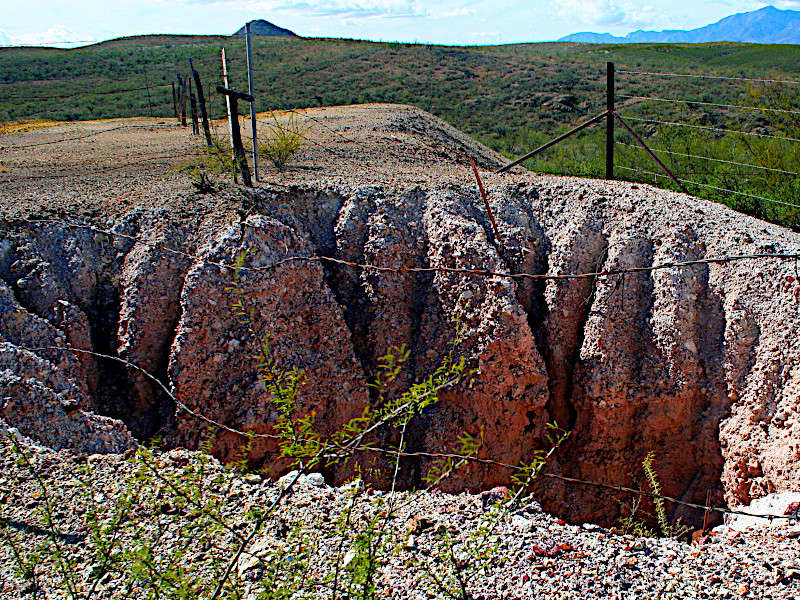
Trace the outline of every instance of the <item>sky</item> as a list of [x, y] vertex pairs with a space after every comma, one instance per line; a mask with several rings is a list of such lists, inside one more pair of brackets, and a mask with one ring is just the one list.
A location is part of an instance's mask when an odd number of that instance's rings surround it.
[[607, 32], [620, 36], [638, 29], [691, 29], [708, 24], [734, 13], [755, 10], [771, 4], [782, 9], [800, 9], [800, 0], [777, 0], [770, 2], [742, 0], [494, 0], [487, 1], [423, 0], [25, 0], [0, 0], [0, 45], [45, 45], [67, 47], [129, 35], [161, 33], [188, 34], [231, 34], [249, 20], [265, 19], [303, 36], [348, 38], [445, 44], [484, 44], [551, 41], [568, 34], [584, 31]]

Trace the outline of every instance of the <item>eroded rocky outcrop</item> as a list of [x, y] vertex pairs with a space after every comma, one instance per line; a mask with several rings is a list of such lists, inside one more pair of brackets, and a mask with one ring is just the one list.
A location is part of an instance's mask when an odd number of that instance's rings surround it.
[[[689, 501], [743, 503], [768, 493], [796, 490], [800, 484], [800, 311], [800, 286], [793, 262], [765, 259], [659, 267], [728, 255], [800, 252], [799, 236], [693, 198], [636, 185], [530, 177], [524, 180], [487, 186], [500, 235], [495, 234], [475, 189], [451, 186], [390, 191], [379, 186], [267, 189], [248, 199], [251, 214], [196, 228], [154, 215], [126, 215], [106, 224], [6, 226], [0, 246], [0, 384], [3, 401], [0, 418], [42, 444], [88, 451], [116, 451], [158, 431], [172, 443], [196, 447], [208, 434], [208, 418], [230, 428], [270, 435], [276, 416], [254, 359], [267, 336], [279, 367], [303, 369], [305, 381], [297, 400], [301, 410], [313, 411], [320, 430], [327, 434], [377, 400], [368, 383], [386, 350], [405, 343], [412, 354], [405, 370], [386, 392], [396, 394], [436, 369], [461, 327], [456, 353], [478, 372], [472, 382], [443, 392], [440, 402], [408, 424], [408, 450], [448, 451], [462, 431], [485, 435], [481, 456], [515, 464], [542, 446], [546, 422], [556, 420], [573, 434], [549, 468], [564, 475], [619, 485], [638, 485], [642, 457], [653, 449], [665, 493]], [[574, 519], [615, 520], [619, 505], [605, 492], [546, 480], [540, 492], [551, 508]], [[460, 471], [447, 486], [480, 488], [508, 480], [508, 472], [482, 465]], [[173, 391], [177, 405], [143, 374], [90, 354], [70, 352], [67, 346], [118, 356], [151, 372]], [[224, 429], [216, 431], [215, 452], [228, 460], [237, 456], [244, 440]], [[256, 466], [271, 459], [277, 447], [274, 439], [257, 438], [248, 456]], [[431, 466], [424, 460], [409, 461], [403, 484], [417, 485]], [[468, 270], [508, 273], [518, 277], [475, 274]], [[347, 261], [393, 270], [352, 267]]]

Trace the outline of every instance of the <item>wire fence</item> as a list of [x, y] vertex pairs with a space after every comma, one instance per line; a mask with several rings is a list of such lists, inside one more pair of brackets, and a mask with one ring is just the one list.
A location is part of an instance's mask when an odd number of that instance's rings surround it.
[[[410, 275], [422, 273], [441, 273], [474, 277], [545, 280], [560, 280], [618, 278], [628, 275], [659, 270], [689, 268], [700, 265], [765, 260], [793, 261], [797, 272], [800, 253], [769, 253], [715, 256], [686, 261], [670, 261], [646, 266], [560, 274], [538, 273], [516, 273], [477, 268], [437, 266], [413, 267], [379, 265], [345, 260], [330, 256], [289, 256], [260, 267], [241, 266], [242, 271], [271, 271], [293, 262], [313, 262], [371, 272]], [[797, 515], [757, 515], [724, 507], [691, 503], [667, 496], [605, 482], [591, 481], [568, 477], [555, 473], [542, 473], [544, 477], [571, 484], [660, 499], [683, 506], [731, 515], [761, 516], [766, 519], [797, 519]], [[234, 265], [210, 261], [207, 257], [88, 224], [60, 219], [21, 219], [13, 222], [36, 226], [55, 224], [69, 228], [85, 229], [111, 236], [122, 237], [194, 261], [202, 261], [222, 269], [234, 269]], [[619, 95], [622, 99], [636, 101], [625, 106], [628, 111], [650, 102], [671, 103], [685, 107], [704, 106], [728, 110], [738, 110], [785, 115], [800, 115], [800, 110], [764, 107], [677, 98], [637, 95]], [[245, 432], [205, 416], [178, 400], [163, 382], [140, 367], [119, 357], [71, 347], [60, 347], [61, 350], [90, 354], [103, 359], [117, 361], [146, 375], [183, 411], [195, 418], [237, 435], [275, 439], [276, 435]], [[646, 115], [624, 114], [623, 118], [641, 124], [702, 130], [725, 135], [739, 135], [793, 143], [800, 142], [800, 138], [774, 132], [766, 133], [651, 118]], [[754, 169], [791, 177], [800, 177], [800, 172], [779, 167], [658, 147], [653, 152], [691, 161], [705, 161], [745, 169]], [[723, 193], [741, 196], [794, 209], [800, 209], [800, 204], [681, 177], [680, 166], [673, 162], [672, 168], [678, 171], [677, 181]], [[781, 84], [800, 84], [783, 80], [728, 77], [696, 74], [661, 73], [621, 70], [623, 74], [643, 76], [731, 80], [752, 83]], [[24, 149], [48, 144], [67, 143], [132, 127], [156, 127], [151, 125], [124, 125], [76, 136], [23, 145], [11, 145], [5, 149]], [[401, 455], [405, 457], [448, 458], [466, 458], [459, 455], [431, 452], [406, 452], [366, 446], [360, 450]], [[326, 124], [324, 120], [289, 108], [290, 113], [300, 116], [322, 126], [344, 143], [359, 143]], [[618, 164], [616, 168], [641, 176], [670, 179], [668, 175], [634, 165]], [[140, 92], [170, 85], [159, 84], [152, 86], [93, 92], [98, 95]], [[486, 458], [472, 457], [474, 462], [510, 470], [520, 470], [517, 466]], [[185, 153], [154, 153], [147, 157], [153, 159], [185, 157]], [[620, 146], [641, 151], [641, 147], [626, 141], [623, 137], [614, 142]], [[340, 153], [323, 143], [304, 135], [306, 140], [335, 154]], [[138, 164], [133, 161], [108, 167], [108, 171]], [[33, 352], [44, 348], [27, 348]], [[65, 99], [71, 96], [54, 96]]]
[[[783, 93], [784, 86], [798, 86], [800, 81], [778, 78], [737, 77], [704, 73], [684, 73], [621, 69], [622, 85], [626, 90], [648, 88], [650, 79], [669, 78], [730, 83], [735, 87], [721, 91], [728, 95], [718, 100], [697, 89], [697, 98], [641, 92], [619, 94], [621, 118], [637, 125], [641, 138], [654, 146], [647, 149], [624, 133], [614, 141], [623, 151], [618, 157], [616, 167], [631, 179], [670, 182], [702, 196], [728, 204], [735, 208], [784, 225], [800, 228], [800, 169], [796, 168], [800, 160], [800, 107], [792, 94]], [[660, 171], [648, 167], [644, 151], [663, 157]]]
[[[193, 262], [201, 261], [221, 269], [259, 272], [272, 271], [293, 262], [316, 262], [375, 272], [408, 275], [420, 273], [439, 273], [456, 274], [473, 277], [503, 277], [513, 279], [568, 280], [589, 278], [620, 277], [625, 275], [665, 269], [684, 268], [705, 264], [760, 260], [792, 260], [797, 272], [800, 253], [770, 253], [747, 255], [710, 257], [698, 260], [666, 262], [647, 266], [561, 274], [497, 272], [493, 270], [436, 266], [424, 267], [397, 267], [354, 262], [327, 256], [298, 255], [281, 258], [268, 265], [253, 267], [217, 262], [202, 254], [192, 253], [151, 241], [141, 236], [131, 235], [84, 223], [52, 218], [42, 219], [19, 219], [6, 224], [24, 224], [28, 226], [56, 225], [67, 228], [82, 229], [128, 240], [163, 252], [180, 256]], [[666, 501], [679, 506], [723, 514], [761, 518], [771, 521], [778, 520], [794, 521], [798, 519], [798, 514], [758, 514], [726, 507], [689, 502], [662, 494], [615, 484], [565, 476], [559, 473], [543, 472], [541, 477], [568, 484]], [[157, 377], [134, 363], [120, 357], [69, 346], [25, 347], [31, 352], [51, 350], [68, 351], [117, 362], [142, 374], [167, 395], [179, 410], [202, 422], [246, 439], [255, 438], [279, 440], [281, 435], [246, 431], [212, 418], [189, 406], [174, 395], [166, 384]], [[447, 459], [453, 458], [512, 471], [525, 471], [523, 467], [484, 457], [459, 455], [454, 453], [421, 451], [411, 452], [362, 444], [356, 450], [363, 452], [374, 452], [411, 458]]]

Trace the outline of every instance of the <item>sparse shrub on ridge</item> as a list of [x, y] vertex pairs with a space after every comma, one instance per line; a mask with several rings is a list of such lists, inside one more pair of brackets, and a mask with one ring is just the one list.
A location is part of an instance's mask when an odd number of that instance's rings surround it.
[[266, 125], [267, 130], [258, 135], [258, 147], [259, 155], [268, 159], [277, 170], [281, 171], [285, 168], [287, 163], [306, 142], [306, 135], [312, 127], [297, 120], [294, 113], [290, 113], [286, 121], [280, 122], [273, 111], [270, 115], [272, 123]]

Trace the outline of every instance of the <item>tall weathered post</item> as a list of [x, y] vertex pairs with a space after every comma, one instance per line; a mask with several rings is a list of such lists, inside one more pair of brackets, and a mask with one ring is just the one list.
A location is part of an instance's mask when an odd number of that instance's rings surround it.
[[178, 111], [177, 99], [174, 82], [171, 82], [172, 96], [172, 100], [175, 117], [178, 121], [180, 121]]
[[607, 62], [607, 104], [606, 127], [606, 159], [605, 178], [610, 180], [614, 179], [614, 169], [615, 123], [615, 66], [613, 62]]
[[186, 82], [184, 78], [179, 74], [177, 74], [179, 85], [179, 91], [180, 119], [182, 127], [187, 127], [186, 113], [187, 115], [187, 97]]
[[191, 111], [192, 131], [193, 135], [199, 135], [199, 129], [198, 120], [196, 99], [195, 94], [192, 88], [192, 81], [190, 78], [188, 84]]
[[196, 87], [203, 128], [206, 141], [208, 147], [212, 147], [212, 141], [203, 88], [199, 73], [194, 69], [192, 60], [190, 57], [190, 66]]
[[[225, 88], [229, 88], [228, 78], [227, 63], [225, 49], [221, 48], [221, 58], [222, 68], [223, 84]], [[229, 125], [229, 131], [231, 138], [231, 145], [233, 148], [233, 133], [231, 125], [230, 127], [231, 119], [231, 110], [230, 99], [228, 95], [224, 95], [226, 104], [227, 114]]]
[[222, 86], [217, 86], [216, 91], [229, 97], [231, 112], [230, 125], [232, 134], [234, 158], [239, 166], [243, 181], [246, 186], [252, 187], [252, 183], [249, 169], [243, 145], [239, 126], [238, 113], [238, 99], [253, 102], [253, 96], [245, 94], [233, 89], [229, 89]]
[[254, 177], [256, 181], [259, 181], [258, 159], [257, 138], [255, 110], [254, 95], [252, 57], [252, 51], [250, 21], [246, 25], [246, 45], [247, 55], [248, 77], [248, 93], [251, 98], [250, 103], [250, 115], [252, 135]]

